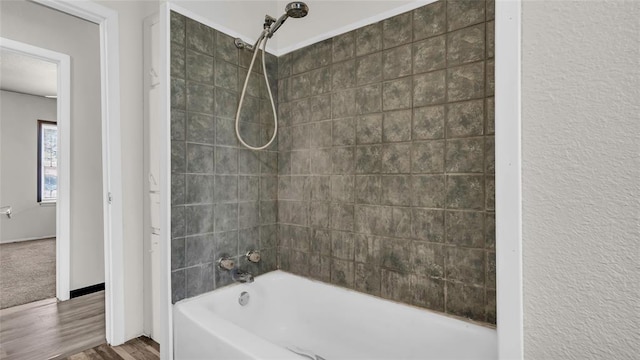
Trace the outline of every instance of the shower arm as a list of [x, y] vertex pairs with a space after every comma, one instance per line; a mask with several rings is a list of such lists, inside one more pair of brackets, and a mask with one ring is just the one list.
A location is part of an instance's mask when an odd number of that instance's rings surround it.
[[[285, 13], [271, 26], [269, 23], [269, 27], [264, 27], [266, 28], [264, 29], [268, 29], [268, 37], [271, 38], [275, 33], [284, 23], [288, 17], [289, 16]], [[265, 26], [266, 26], [267, 22], [265, 22]], [[272, 19], [274, 18], [268, 17]]]

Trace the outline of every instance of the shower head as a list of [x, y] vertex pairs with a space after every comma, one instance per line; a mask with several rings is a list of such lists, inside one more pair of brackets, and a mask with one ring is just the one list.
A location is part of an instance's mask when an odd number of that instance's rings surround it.
[[265, 30], [270, 26], [271, 26], [269, 30], [268, 28], [268, 37], [271, 38], [275, 32], [279, 29], [288, 17], [295, 18], [301, 18], [306, 16], [309, 11], [309, 7], [303, 2], [292, 2], [287, 4], [285, 8], [285, 12], [272, 26], [271, 25], [271, 22], [265, 24]]
[[289, 17], [296, 18], [300, 18], [304, 17], [308, 14], [309, 8], [304, 2], [292, 2], [288, 4], [287, 4], [285, 8], [286, 15]]

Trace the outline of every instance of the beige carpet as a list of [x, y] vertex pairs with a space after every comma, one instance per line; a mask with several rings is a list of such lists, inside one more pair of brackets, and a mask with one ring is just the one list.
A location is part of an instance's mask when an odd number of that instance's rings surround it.
[[56, 251], [55, 238], [4, 244], [0, 244], [0, 309], [6, 308], [48, 298], [56, 297]]

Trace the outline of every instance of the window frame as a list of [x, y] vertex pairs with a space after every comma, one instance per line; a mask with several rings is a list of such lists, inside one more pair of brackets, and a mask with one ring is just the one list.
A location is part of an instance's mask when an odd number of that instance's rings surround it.
[[54, 125], [57, 132], [57, 122], [49, 120], [42, 120], [38, 119], [37, 122], [37, 202], [40, 204], [53, 204], [57, 203], [57, 197], [52, 200], [43, 200], [42, 197], [43, 168], [42, 163], [42, 154], [43, 146], [42, 141], [43, 129], [44, 125]]

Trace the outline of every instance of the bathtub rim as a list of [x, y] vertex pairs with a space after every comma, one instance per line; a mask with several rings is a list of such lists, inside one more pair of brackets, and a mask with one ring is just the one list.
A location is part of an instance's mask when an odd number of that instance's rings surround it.
[[[347, 293], [366, 297], [376, 301], [390, 302], [390, 303], [417, 310], [426, 312], [432, 315], [439, 316], [458, 321], [467, 325], [473, 325], [492, 330], [497, 331], [497, 325], [478, 321], [452, 314], [442, 312], [435, 310], [397, 301], [398, 300], [389, 299], [333, 284], [316, 279], [305, 277], [281, 269], [278, 269], [255, 276], [255, 282], [266, 276], [270, 277], [283, 277], [290, 276], [300, 280], [309, 282], [323, 286], [328, 286], [338, 290], [341, 290]], [[180, 308], [184, 307], [188, 304], [210, 296], [220, 290], [232, 291], [230, 289], [244, 285], [240, 283], [234, 283], [220, 288], [209, 291], [202, 294], [181, 300], [172, 305], [174, 311]]]

